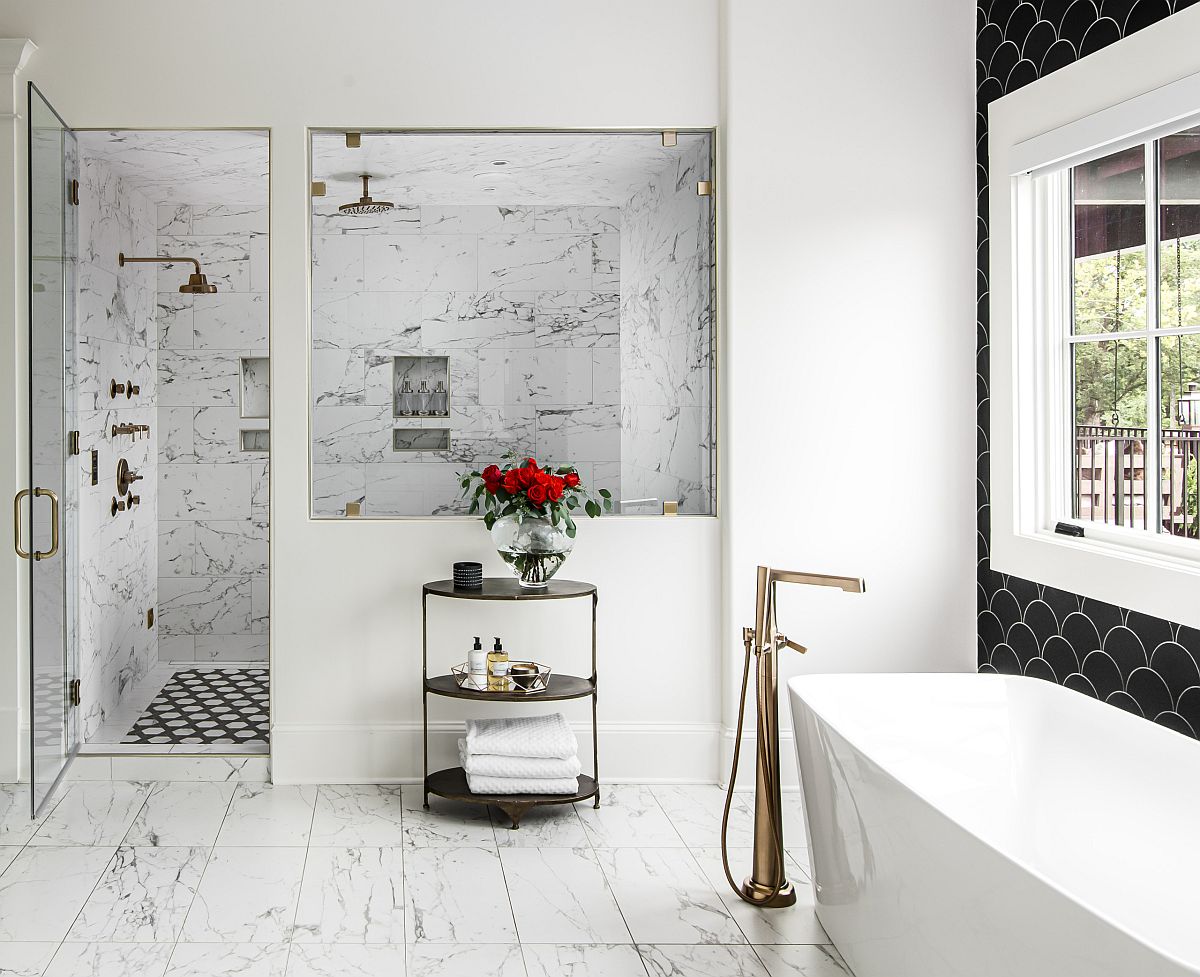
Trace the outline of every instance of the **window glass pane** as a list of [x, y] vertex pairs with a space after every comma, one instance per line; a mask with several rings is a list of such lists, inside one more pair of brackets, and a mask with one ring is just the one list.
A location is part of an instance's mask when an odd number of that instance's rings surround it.
[[1160, 141], [1160, 325], [1165, 328], [1200, 326], [1200, 127], [1167, 137]]
[[1136, 528], [1149, 528], [1153, 515], [1153, 495], [1146, 494], [1146, 340], [1102, 340], [1076, 343], [1072, 346], [1074, 389], [1075, 442], [1074, 517]]
[[1073, 171], [1074, 275], [1074, 334], [1085, 335], [1141, 329], [1146, 327], [1145, 190], [1144, 150], [1139, 146], [1077, 166]]
[[1173, 535], [1195, 539], [1200, 537], [1200, 500], [1197, 481], [1200, 458], [1200, 335], [1163, 337], [1159, 340], [1160, 404], [1162, 412], [1163, 529]]

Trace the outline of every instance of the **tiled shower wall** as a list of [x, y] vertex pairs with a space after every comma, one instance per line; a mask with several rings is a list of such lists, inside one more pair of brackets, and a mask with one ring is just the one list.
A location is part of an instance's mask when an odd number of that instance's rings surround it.
[[158, 567], [160, 659], [166, 661], [267, 660], [269, 626], [268, 569], [268, 453], [243, 450], [242, 431], [266, 431], [269, 422], [262, 407], [266, 391], [253, 385], [265, 381], [268, 350], [268, 208], [189, 205], [157, 208], [157, 254], [198, 258], [209, 281], [219, 286], [216, 294], [186, 295], [177, 291], [192, 269], [184, 263], [159, 266], [157, 282], [159, 479]]
[[[322, 516], [342, 513], [347, 501], [363, 501], [363, 515], [423, 515], [463, 511], [456, 473], [497, 460], [507, 451], [578, 465], [588, 484], [617, 488], [621, 447], [618, 411], [620, 384], [620, 211], [616, 207], [412, 206], [369, 217], [344, 217], [331, 202], [314, 214], [312, 391], [314, 512]], [[394, 416], [395, 356], [446, 356], [449, 366], [450, 418], [413, 420]], [[394, 428], [450, 428], [450, 450], [393, 451]]]
[[[155, 439], [158, 432], [155, 414], [157, 338], [154, 322], [155, 271], [148, 265], [118, 266], [118, 254], [154, 254], [156, 221], [154, 205], [101, 162], [84, 157], [80, 165], [79, 246], [77, 329], [78, 422], [80, 431], [79, 482], [79, 637], [82, 721], [79, 736], [86, 742], [120, 703], [123, 695], [157, 661], [157, 630], [147, 628], [146, 611], [157, 605], [157, 508]], [[144, 478], [131, 489], [142, 503], [113, 517], [109, 508], [116, 491], [116, 467], [122, 457]], [[151, 436], [112, 435], [113, 424], [150, 424]], [[137, 384], [141, 391], [132, 398], [110, 396], [110, 380]], [[97, 485], [91, 484], [91, 450], [97, 451]]]
[[[630, 199], [622, 208], [621, 266], [621, 495], [627, 512], [662, 511], [661, 501], [677, 500], [680, 513], [711, 514], [713, 478], [713, 284], [712, 197], [697, 195], [697, 181], [710, 178], [709, 148], [706, 141], [695, 146]], [[654, 506], [644, 508], [627, 504], [636, 499], [655, 499]]]
[[990, 514], [988, 288], [988, 210], [987, 103], [1193, 4], [1192, 0], [1043, 0], [1039, 3], [996, 0], [978, 6], [977, 72], [979, 212], [978, 409], [979, 670], [1037, 676], [1081, 691], [1190, 735], [1200, 735], [1200, 631], [992, 571], [989, 564]]

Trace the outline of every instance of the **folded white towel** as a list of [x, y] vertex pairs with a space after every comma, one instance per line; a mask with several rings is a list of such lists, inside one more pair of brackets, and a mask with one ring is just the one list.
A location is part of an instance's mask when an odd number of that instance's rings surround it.
[[561, 759], [557, 758], [519, 757], [469, 753], [465, 739], [459, 739], [460, 764], [467, 773], [485, 777], [505, 777], [519, 779], [556, 779], [577, 778], [581, 771], [581, 763], [577, 756]]
[[468, 786], [473, 793], [482, 794], [575, 794], [578, 789], [578, 782], [576, 778], [554, 779], [521, 779], [498, 777], [483, 777], [467, 772]]
[[532, 758], [551, 758], [566, 759], [578, 754], [578, 745], [575, 735], [560, 712], [549, 716], [505, 718], [484, 720], [466, 720], [466, 751], [472, 755], [482, 754]]

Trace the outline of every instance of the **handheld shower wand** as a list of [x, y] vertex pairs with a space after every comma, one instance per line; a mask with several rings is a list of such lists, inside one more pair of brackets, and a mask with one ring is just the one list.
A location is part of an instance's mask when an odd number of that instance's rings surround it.
[[[722, 820], [721, 841], [723, 868], [730, 886], [745, 902], [764, 907], [786, 907], [796, 903], [795, 891], [785, 874], [779, 770], [778, 701], [778, 673], [776, 653], [785, 646], [803, 654], [807, 650], [777, 630], [775, 586], [778, 582], [838, 588], [848, 593], [864, 593], [866, 583], [860, 578], [788, 571], [759, 566], [757, 572], [755, 627], [743, 629], [745, 656], [732, 766]], [[736, 782], [751, 661], [756, 657], [757, 751], [753, 862], [751, 874], [739, 886], [729, 868], [727, 842], [728, 821]]]

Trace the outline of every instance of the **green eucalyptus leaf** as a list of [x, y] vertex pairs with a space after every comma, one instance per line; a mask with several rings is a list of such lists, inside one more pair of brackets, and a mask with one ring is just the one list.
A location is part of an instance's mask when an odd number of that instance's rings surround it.
[[479, 507], [479, 502], [477, 498], [471, 502], [468, 512], [469, 515], [473, 515], [478, 511]]
[[598, 489], [598, 494], [602, 497], [606, 499], [611, 499], [611, 491], [605, 488]]

